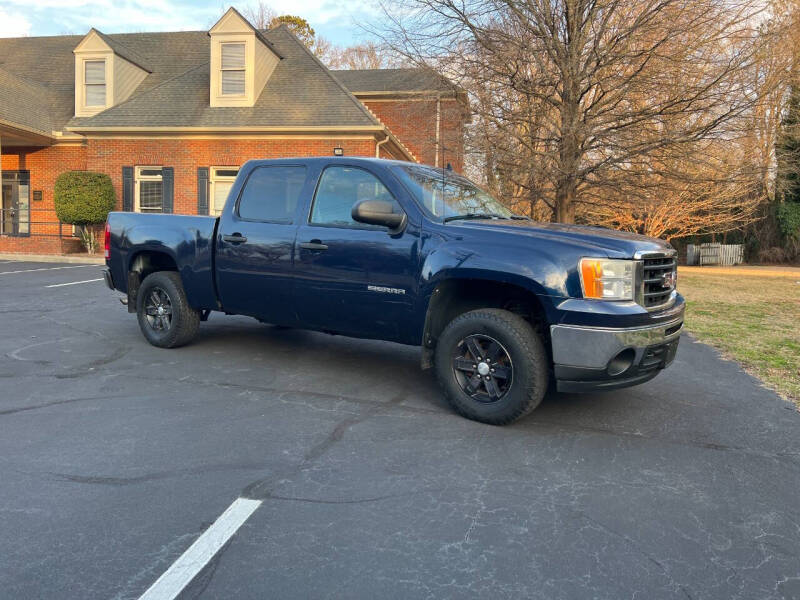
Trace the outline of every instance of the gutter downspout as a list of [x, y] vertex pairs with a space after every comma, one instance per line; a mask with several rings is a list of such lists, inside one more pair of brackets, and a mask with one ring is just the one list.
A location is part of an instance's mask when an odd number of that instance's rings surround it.
[[441, 111], [441, 96], [437, 94], [436, 107], [436, 119], [435, 142], [436, 153], [435, 156], [435, 167], [439, 167], [440, 143], [440, 133]]
[[380, 158], [379, 153], [380, 155], [380, 147], [385, 143], [389, 141], [390, 137], [390, 136], [387, 132], [386, 134], [386, 138], [376, 143], [376, 147], [375, 156], [376, 158]]

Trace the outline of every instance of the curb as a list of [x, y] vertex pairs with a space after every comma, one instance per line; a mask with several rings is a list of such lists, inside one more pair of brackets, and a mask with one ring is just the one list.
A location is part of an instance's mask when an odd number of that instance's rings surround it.
[[53, 255], [12, 253], [0, 253], [0, 260], [6, 260], [26, 262], [57, 263], [97, 264], [100, 265], [105, 265], [105, 259], [101, 257], [85, 255]]

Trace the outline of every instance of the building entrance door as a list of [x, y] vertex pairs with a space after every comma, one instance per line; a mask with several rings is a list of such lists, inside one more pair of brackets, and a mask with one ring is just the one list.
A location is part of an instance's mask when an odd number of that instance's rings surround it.
[[13, 235], [28, 235], [30, 225], [30, 175], [28, 171], [2, 171], [2, 195], [0, 199], [0, 234]]
[[0, 207], [0, 234], [11, 234], [16, 233], [14, 226], [14, 222], [16, 217], [15, 200], [18, 195], [18, 183], [3, 181], [2, 186], [2, 204]]

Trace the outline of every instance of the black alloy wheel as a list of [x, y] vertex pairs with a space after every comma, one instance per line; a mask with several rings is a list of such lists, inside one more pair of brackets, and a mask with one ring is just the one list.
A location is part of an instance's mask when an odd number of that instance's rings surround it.
[[146, 320], [149, 326], [155, 331], [162, 333], [168, 331], [171, 326], [172, 320], [172, 305], [168, 293], [160, 287], [154, 286], [149, 290], [149, 294], [145, 300], [145, 310]]
[[189, 305], [179, 273], [172, 271], [158, 271], [145, 276], [136, 298], [137, 317], [141, 331], [149, 343], [160, 348], [174, 348], [188, 343], [193, 340], [199, 329], [201, 311]]
[[473, 334], [460, 341], [456, 347], [456, 353], [453, 359], [453, 367], [456, 379], [464, 392], [476, 401], [483, 403], [494, 403], [503, 398], [511, 387], [513, 380], [513, 364], [507, 349], [498, 341], [487, 335]]
[[521, 316], [502, 309], [482, 308], [463, 313], [448, 323], [438, 337], [434, 351], [434, 366], [438, 380], [451, 406], [460, 414], [470, 419], [494, 425], [506, 425], [527, 414], [538, 406], [547, 390], [549, 361], [542, 337], [532, 324]]

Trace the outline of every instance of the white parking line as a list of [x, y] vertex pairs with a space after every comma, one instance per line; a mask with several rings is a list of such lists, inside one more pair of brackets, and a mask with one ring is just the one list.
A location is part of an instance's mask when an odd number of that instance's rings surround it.
[[238, 498], [222, 514], [144, 593], [139, 600], [171, 600], [177, 597], [181, 592], [246, 521], [260, 505], [262, 501], [242, 498]]
[[52, 270], [69, 269], [89, 267], [95, 267], [98, 265], [76, 265], [72, 266], [56, 267], [31, 269], [14, 271], [4, 272], [0, 272], [0, 275], [12, 274], [23, 273]]
[[94, 279], [81, 281], [49, 285], [45, 286], [47, 288], [53, 288], [65, 286], [75, 285], [85, 283], [101, 281], [104, 280], [101, 278]]

